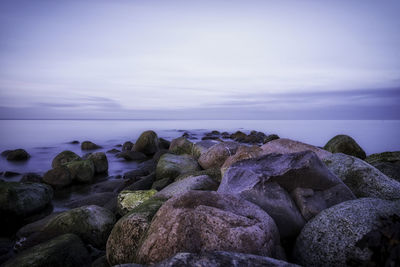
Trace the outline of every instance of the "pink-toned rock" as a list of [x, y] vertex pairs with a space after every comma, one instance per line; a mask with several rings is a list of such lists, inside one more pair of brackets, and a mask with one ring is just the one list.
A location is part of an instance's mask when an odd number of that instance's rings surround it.
[[235, 154], [239, 146], [240, 145], [234, 142], [223, 142], [212, 146], [204, 153], [199, 157], [198, 161], [200, 165], [203, 169], [218, 168], [220, 168], [224, 163], [227, 158]]
[[221, 175], [223, 176], [225, 171], [233, 164], [239, 161], [247, 159], [254, 158], [258, 157], [262, 155], [263, 151], [260, 147], [256, 146], [250, 146], [252, 147], [245, 146], [241, 146], [237, 149], [236, 154], [235, 154], [227, 158], [221, 168]]

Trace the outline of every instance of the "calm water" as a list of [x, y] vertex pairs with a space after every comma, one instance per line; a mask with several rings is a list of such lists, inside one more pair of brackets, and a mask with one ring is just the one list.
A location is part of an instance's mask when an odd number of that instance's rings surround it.
[[[347, 134], [353, 137], [368, 154], [389, 151], [400, 150], [400, 121], [368, 121], [364, 120], [358, 121], [347, 120], [343, 121], [293, 120], [228, 120], [171, 120], [0, 120], [0, 152], [7, 149], [24, 148], [33, 156], [26, 162], [20, 163], [7, 162], [4, 157], [0, 157], [0, 171], [31, 172], [43, 173], [51, 168], [51, 159], [60, 152], [67, 149], [83, 155], [79, 145], [67, 144], [73, 140], [85, 141], [90, 140], [104, 147], [98, 151], [106, 151], [126, 141], [135, 141], [142, 132], [149, 129], [156, 131], [159, 136], [170, 140], [181, 135], [183, 129], [194, 133], [200, 138], [205, 131], [215, 130], [232, 132], [238, 130], [246, 131], [257, 130], [269, 134], [275, 133], [282, 137], [289, 138], [322, 147], [329, 139], [338, 134]], [[108, 154], [110, 165], [110, 175], [118, 175], [136, 167], [135, 163], [117, 159], [112, 154]]]

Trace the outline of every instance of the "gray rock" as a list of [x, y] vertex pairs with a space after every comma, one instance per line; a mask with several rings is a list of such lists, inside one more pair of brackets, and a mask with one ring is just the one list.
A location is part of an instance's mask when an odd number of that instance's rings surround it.
[[159, 180], [167, 178], [171, 178], [172, 180], [182, 174], [192, 171], [201, 170], [196, 160], [194, 160], [191, 156], [187, 155], [178, 155], [167, 153], [162, 156], [158, 162], [156, 169], [156, 179]]
[[147, 190], [151, 189], [153, 184], [155, 180], [155, 173], [153, 173], [143, 177], [136, 181], [132, 184], [125, 187], [124, 186], [124, 190], [129, 190], [133, 191], [138, 190]]
[[366, 248], [361, 250], [356, 244], [364, 235], [374, 229], [378, 224], [380, 216], [388, 216], [394, 214], [400, 215], [400, 202], [369, 198], [363, 198], [344, 202], [323, 211], [305, 225], [297, 239], [294, 253], [297, 263], [306, 266], [346, 266], [346, 260], [351, 259], [368, 260], [372, 253]]
[[329, 157], [324, 161], [328, 168], [342, 180], [353, 192], [358, 197], [371, 197], [385, 199], [400, 199], [400, 183], [388, 177], [372, 166], [364, 161], [352, 156], [347, 155], [340, 153], [336, 153]]
[[67, 202], [64, 206], [68, 208], [76, 208], [89, 205], [96, 205], [107, 209], [113, 212], [117, 211], [116, 210], [117, 198], [117, 193], [109, 192], [104, 192], [102, 193], [92, 193], [89, 195], [76, 199]]
[[230, 195], [226, 195], [208, 191], [190, 191], [186, 193], [170, 199], [160, 208], [154, 218], [141, 246], [137, 253], [138, 257], [137, 262], [143, 264], [152, 264], [168, 258], [179, 252], [191, 252], [196, 253], [206, 251], [217, 251], [222, 250], [259, 255], [263, 256], [282, 257], [278, 230], [272, 218], [266, 213], [254, 204]]
[[200, 165], [203, 169], [218, 168], [220, 168], [224, 163], [227, 158], [235, 154], [239, 146], [237, 143], [231, 142], [224, 142], [215, 145], [211, 147], [204, 153], [199, 157], [198, 161]]
[[43, 177], [43, 182], [50, 185], [55, 188], [62, 188], [67, 186], [71, 184], [73, 180], [73, 178], [68, 168], [64, 166], [60, 166], [50, 170], [45, 173]]
[[178, 137], [180, 138], [173, 139], [170, 145], [169, 150], [170, 153], [181, 155], [181, 154], [185, 154], [192, 155], [192, 152], [194, 144], [190, 141], [188, 140], [184, 137]]
[[373, 154], [368, 157], [364, 160], [376, 168], [389, 177], [398, 181], [400, 181], [400, 151], [396, 151], [392, 152], [385, 152], [381, 153]]
[[[355, 198], [352, 192], [343, 184], [341, 180], [331, 173], [314, 152], [310, 151], [304, 151], [290, 154], [268, 154], [257, 158], [240, 161], [232, 165], [225, 173], [222, 179], [218, 192], [239, 195], [263, 208], [269, 214], [273, 217], [278, 227], [283, 238], [295, 236], [301, 229], [305, 222], [301, 217], [300, 213], [305, 212], [302, 217], [310, 218], [309, 214], [304, 211], [313, 210], [317, 207], [329, 207], [338, 203]], [[300, 211], [296, 206], [290, 196], [291, 192], [298, 188], [309, 188], [316, 192], [315, 199], [303, 202]], [[315, 206], [315, 202], [321, 202], [319, 205]], [[317, 210], [312, 214], [314, 215], [321, 210]], [[307, 206], [312, 204], [312, 208]]]
[[156, 153], [159, 149], [159, 140], [157, 134], [153, 131], [146, 131], [141, 134], [136, 142], [134, 147], [134, 151], [136, 151], [141, 152], [147, 155], [152, 155]]
[[17, 150], [12, 150], [7, 152], [6, 155], [6, 159], [10, 161], [24, 161], [30, 158], [30, 154], [23, 149], [15, 149]]
[[366, 157], [366, 153], [365, 152], [357, 143], [352, 137], [345, 135], [338, 135], [329, 140], [328, 142], [324, 147], [324, 149], [333, 153], [342, 153], [363, 159], [367, 158]]
[[93, 179], [95, 172], [95, 166], [92, 160], [83, 160], [79, 161], [74, 161], [66, 164], [66, 166], [71, 174], [72, 180], [81, 183], [91, 183]]
[[74, 161], [81, 160], [81, 157], [79, 156], [75, 153], [67, 150], [60, 153], [53, 159], [52, 164], [52, 168], [56, 168], [62, 166], [67, 163]]
[[221, 142], [213, 140], [203, 140], [194, 144], [191, 153], [195, 159], [197, 159], [203, 154], [211, 147]]
[[106, 154], [102, 152], [97, 152], [95, 153], [91, 153], [88, 158], [88, 160], [90, 160], [93, 162], [94, 166], [95, 173], [104, 173], [108, 171], [108, 160]]

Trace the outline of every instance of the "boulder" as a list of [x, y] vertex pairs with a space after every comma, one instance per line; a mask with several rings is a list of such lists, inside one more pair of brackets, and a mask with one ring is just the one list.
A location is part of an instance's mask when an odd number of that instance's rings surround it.
[[133, 149], [134, 145], [132, 142], [128, 141], [126, 141], [122, 146], [122, 151], [131, 151]]
[[89, 205], [96, 205], [107, 209], [111, 211], [112, 212], [116, 211], [117, 205], [117, 194], [112, 192], [105, 192], [101, 193], [91, 193], [90, 195], [84, 196], [80, 198], [71, 200], [67, 202], [66, 202], [64, 206], [68, 208], [76, 208]]
[[45, 173], [43, 177], [43, 182], [50, 185], [55, 188], [62, 188], [67, 186], [71, 184], [73, 179], [73, 178], [68, 168], [64, 166], [60, 166], [50, 170]]
[[233, 140], [240, 142], [246, 138], [247, 136], [246, 134], [240, 131], [238, 131], [230, 135], [230, 138]]
[[381, 216], [388, 216], [394, 214], [400, 215], [400, 202], [369, 198], [363, 198], [344, 202], [323, 211], [305, 225], [297, 239], [296, 242], [294, 255], [297, 263], [306, 266], [347, 266], [347, 261], [351, 259], [362, 260], [368, 260], [371, 256], [371, 251], [367, 248], [362, 249], [356, 244], [363, 236], [378, 226], [379, 220]]
[[297, 141], [289, 139], [284, 138], [280, 138], [269, 142], [260, 147], [265, 152], [262, 154], [268, 154], [272, 153], [285, 154], [305, 151], [309, 150], [312, 151], [317, 154], [318, 157], [322, 160], [327, 157], [331, 155], [332, 153], [314, 146]]
[[360, 158], [361, 159], [365, 159], [366, 155], [365, 151], [361, 148], [353, 138], [347, 135], [337, 135], [328, 141], [326, 145], [325, 144], [324, 149], [333, 153], [341, 153], [349, 155]]
[[167, 153], [162, 156], [158, 162], [156, 169], [156, 179], [159, 180], [169, 178], [172, 180], [182, 174], [192, 171], [201, 170], [196, 160], [194, 160], [191, 156], [187, 155], [178, 155]]
[[66, 164], [66, 166], [71, 174], [72, 180], [82, 183], [91, 183], [94, 176], [95, 170], [95, 166], [92, 160], [82, 160], [80, 161], [74, 161]]
[[116, 154], [122, 152], [119, 150], [114, 148], [109, 150], [105, 153], [113, 154]]
[[108, 180], [97, 183], [92, 185], [91, 188], [92, 193], [96, 193], [111, 192], [117, 193], [121, 191], [125, 186], [125, 181], [122, 179], [108, 179]]
[[154, 215], [165, 201], [164, 199], [152, 198], [142, 203], [123, 217], [116, 223], [111, 232], [107, 241], [106, 252], [108, 262], [112, 265], [128, 263], [136, 261], [136, 253], [141, 241], [147, 230]]
[[280, 245], [278, 230], [272, 218], [257, 206], [244, 200], [232, 196], [206, 191], [190, 191], [186, 193], [170, 199], [159, 209], [152, 221], [145, 238], [137, 253], [137, 262], [144, 264], [152, 264], [168, 258], [179, 252], [185, 252], [198, 253], [206, 251], [217, 251], [222, 250], [259, 255], [263, 256], [282, 257], [282, 249]]
[[184, 179], [175, 182], [162, 189], [161, 191], [155, 194], [155, 197], [167, 198], [168, 199], [177, 195], [185, 193], [191, 190], [195, 190], [214, 191], [218, 189], [218, 184], [212, 179], [207, 175], [201, 175], [199, 176], [190, 176]]
[[262, 256], [232, 252], [224, 251], [213, 251], [209, 252], [204, 252], [199, 254], [193, 253], [185, 253], [187, 252], [178, 253], [172, 257], [152, 266], [155, 267], [169, 267], [176, 266], [174, 267], [195, 266], [212, 266], [216, 267], [235, 266], [260, 267], [266, 267], [264, 266], [273, 267], [299, 267], [298, 265], [289, 263], [284, 261]]
[[20, 175], [20, 173], [12, 171], [5, 171], [3, 174], [3, 175], [5, 178], [9, 178], [14, 177]]
[[227, 158], [235, 154], [239, 146], [237, 143], [231, 142], [222, 142], [211, 147], [204, 153], [199, 157], [198, 161], [201, 166], [203, 169], [216, 168], [220, 168], [224, 163]]
[[[326, 208], [347, 200], [355, 198], [350, 189], [345, 186], [341, 180], [331, 173], [314, 152], [310, 151], [305, 151], [290, 154], [268, 154], [257, 158], [240, 161], [232, 165], [225, 173], [222, 179], [218, 192], [238, 195], [258, 205], [266, 211], [275, 221], [283, 238], [289, 238], [297, 235], [305, 223], [305, 218], [310, 219], [310, 213], [313, 217], [322, 210], [315, 207]], [[312, 190], [312, 194], [301, 196], [302, 201], [295, 202], [290, 195], [294, 191], [299, 188], [303, 188]], [[320, 202], [317, 206], [314, 202]], [[297, 207], [295, 203], [302, 205]]]
[[20, 181], [20, 182], [24, 183], [24, 182], [41, 183], [43, 178], [42, 176], [36, 173], [25, 173], [22, 177]]
[[90, 263], [90, 257], [88, 252], [80, 238], [73, 234], [66, 234], [57, 237], [49, 241], [33, 247], [19, 254], [14, 258], [8, 261], [2, 266], [7, 267], [12, 267], [16, 266], [21, 267], [63, 267], [88, 266]]
[[171, 143], [169, 148], [169, 152], [175, 154], [179, 155], [184, 154], [192, 155], [192, 152], [194, 144], [188, 140], [184, 137], [178, 137], [180, 138], [173, 139]]
[[213, 140], [204, 140], [198, 142], [193, 145], [191, 154], [192, 154], [195, 159], [197, 159], [203, 154], [211, 147], [221, 142]]
[[155, 181], [155, 173], [152, 173], [148, 175], [140, 178], [133, 183], [123, 188], [125, 190], [135, 191], [136, 190], [147, 190], [151, 189], [153, 184]]
[[116, 156], [119, 158], [123, 158], [128, 161], [144, 161], [148, 158], [147, 157], [144, 153], [136, 151], [123, 151]]
[[364, 160], [376, 168], [389, 177], [398, 181], [400, 181], [400, 151], [396, 151], [392, 152], [385, 152], [381, 153], [373, 154], [368, 157]]
[[236, 154], [233, 155], [227, 158], [221, 168], [221, 173], [222, 177], [223, 175], [228, 168], [235, 163], [242, 160], [247, 159], [254, 158], [258, 157], [262, 155], [263, 151], [260, 147], [256, 146], [250, 146], [252, 147], [244, 146], [239, 146], [237, 150]]
[[175, 181], [179, 181], [185, 179], [189, 177], [194, 176], [206, 175], [213, 179], [213, 180], [219, 184], [221, 180], [221, 172], [219, 168], [212, 168], [214, 169], [209, 169], [197, 171], [192, 171], [181, 175], [176, 178], [175, 177]]
[[102, 147], [90, 141], [85, 141], [81, 143], [81, 149], [84, 150], [93, 150], [97, 149], [102, 148]]
[[157, 134], [153, 131], [145, 131], [140, 135], [135, 144], [134, 149], [136, 151], [141, 152], [147, 155], [152, 155], [156, 153], [159, 149], [159, 140]]
[[78, 161], [82, 158], [75, 153], [67, 150], [60, 153], [53, 159], [52, 164], [52, 168], [56, 168], [73, 161]]
[[0, 264], [2, 267], [2, 264], [8, 260], [13, 257], [13, 248], [14, 242], [13, 240], [8, 238], [0, 237]]
[[7, 160], [12, 161], [22, 161], [26, 160], [30, 158], [30, 154], [26, 151], [23, 149], [15, 149], [17, 150], [12, 150], [7, 152], [6, 157]]
[[163, 138], [159, 138], [159, 146], [160, 150], [168, 150], [170, 146], [171, 142]]
[[268, 135], [264, 138], [263, 143], [265, 144], [271, 141], [278, 139], [280, 139], [280, 138], [279, 136], [275, 134], [270, 134], [272, 135]]
[[0, 182], [0, 236], [6, 236], [10, 234], [24, 223], [27, 218], [45, 209], [51, 202], [53, 195], [53, 190], [47, 185], [39, 183], [30, 183], [8, 182]]
[[151, 198], [158, 191], [154, 190], [149, 190], [131, 191], [123, 190], [125, 191], [121, 191], [118, 195], [118, 210], [119, 214], [123, 216], [141, 204], [145, 201]]
[[329, 169], [343, 181], [353, 192], [358, 197], [369, 197], [385, 199], [400, 199], [400, 183], [388, 177], [381, 172], [380, 171], [364, 161], [358, 158], [340, 153], [336, 153], [325, 159], [325, 163]]
[[91, 153], [88, 157], [87, 159], [93, 162], [94, 166], [95, 173], [104, 173], [108, 171], [108, 160], [106, 154], [102, 152], [98, 152], [94, 153]]

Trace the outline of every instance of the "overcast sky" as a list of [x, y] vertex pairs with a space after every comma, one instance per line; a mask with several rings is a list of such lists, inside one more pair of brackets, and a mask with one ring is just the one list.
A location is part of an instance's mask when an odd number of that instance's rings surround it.
[[142, 119], [146, 118], [261, 119], [400, 119], [400, 1], [396, 0], [271, 1], [167, 1], [101, 0], [41, 1], [0, 0], [0, 118], [123, 118]]

